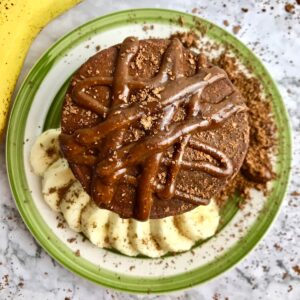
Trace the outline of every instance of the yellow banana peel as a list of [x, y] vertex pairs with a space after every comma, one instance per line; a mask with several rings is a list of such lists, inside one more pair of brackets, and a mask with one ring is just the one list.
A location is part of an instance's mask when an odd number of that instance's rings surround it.
[[0, 140], [3, 134], [9, 110], [12, 94], [22, 66], [27, 53], [32, 41], [45, 25], [54, 18], [80, 2], [80, 0], [2, 0], [0, 3]]

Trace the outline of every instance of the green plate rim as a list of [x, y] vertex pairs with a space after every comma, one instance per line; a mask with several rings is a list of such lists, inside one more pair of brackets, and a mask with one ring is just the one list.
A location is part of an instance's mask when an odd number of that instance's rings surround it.
[[[287, 112], [278, 90], [270, 75], [260, 61], [248, 48], [232, 35], [218, 26], [208, 21], [192, 15], [174, 10], [148, 8], [120, 11], [100, 17], [80, 26], [63, 37], [47, 50], [33, 67], [24, 81], [17, 95], [11, 111], [7, 132], [6, 147], [6, 157], [8, 177], [12, 193], [20, 213], [29, 230], [42, 247], [55, 259], [66, 268], [86, 279], [106, 287], [133, 293], [166, 293], [191, 287], [214, 278], [235, 265], [250, 252], [264, 235], [277, 215], [287, 189], [291, 165], [291, 132]], [[246, 235], [240, 240], [223, 255], [219, 257], [213, 262], [192, 270], [174, 276], [150, 278], [136, 277], [128, 275], [122, 275], [97, 267], [81, 257], [77, 257], [64, 243], [59, 240], [41, 218], [31, 198], [24, 170], [23, 146], [25, 126], [19, 124], [25, 124], [29, 110], [35, 94], [44, 77], [61, 55], [68, 50], [69, 46], [73, 47], [88, 36], [100, 31], [134, 22], [142, 24], [144, 21], [149, 22], [169, 23], [170, 19], [175, 20], [180, 16], [184, 17], [186, 25], [193, 27], [194, 22], [198, 21], [208, 29], [207, 35], [221, 43], [231, 45], [237, 50], [243, 62], [254, 67], [254, 74], [261, 79], [266, 93], [272, 97], [273, 109], [278, 130], [279, 144], [278, 159], [276, 167], [278, 176], [273, 185], [272, 192], [266, 202], [264, 209]]]

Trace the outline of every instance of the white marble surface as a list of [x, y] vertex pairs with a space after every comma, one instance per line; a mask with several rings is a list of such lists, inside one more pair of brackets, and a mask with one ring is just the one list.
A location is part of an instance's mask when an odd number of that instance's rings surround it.
[[[300, 102], [300, 5], [295, 3], [295, 14], [288, 14], [284, 9], [285, 1], [248, 1], [230, 0], [224, 1], [228, 6], [223, 7], [223, 1], [172, 0], [167, 1], [147, 0], [139, 1], [135, 0], [119, 1], [108, 0], [104, 1], [86, 0], [75, 8], [55, 20], [44, 29], [33, 43], [26, 60], [18, 85], [39, 56], [55, 41], [70, 30], [91, 19], [118, 10], [142, 7], [161, 7], [190, 12], [197, 7], [200, 16], [206, 18], [223, 27], [223, 21], [228, 19], [229, 25], [226, 30], [231, 31], [233, 25], [242, 25], [237, 36], [261, 58], [277, 82], [290, 114], [294, 137], [294, 154], [292, 178], [288, 194], [278, 219], [263, 241], [243, 262], [222, 276], [208, 283], [189, 291], [180, 293], [175, 296], [162, 296], [158, 299], [231, 299], [243, 300], [248, 299], [288, 299], [295, 300], [300, 299], [300, 276], [292, 268], [300, 263], [300, 196], [293, 196], [293, 192], [300, 191], [300, 111], [297, 106]], [[137, 299], [133, 296], [108, 291], [72, 274], [56, 263], [37, 245], [23, 223], [12, 199], [6, 176], [4, 150], [4, 146], [0, 145], [0, 299], [57, 299]], [[241, 8], [249, 8], [247, 13], [241, 12]]]

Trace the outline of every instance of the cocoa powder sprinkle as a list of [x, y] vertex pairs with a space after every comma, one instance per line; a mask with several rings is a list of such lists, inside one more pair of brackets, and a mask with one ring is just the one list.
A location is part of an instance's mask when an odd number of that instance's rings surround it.
[[[237, 191], [247, 201], [250, 197], [249, 193], [252, 188], [262, 192], [266, 195], [268, 193], [267, 186], [267, 182], [275, 178], [276, 176], [272, 167], [270, 156], [271, 153], [274, 153], [276, 146], [276, 127], [273, 119], [271, 116], [271, 102], [262, 95], [262, 89], [260, 81], [255, 77], [248, 78], [243, 72], [239, 71], [237, 62], [235, 58], [230, 56], [224, 51], [220, 56], [213, 60], [213, 63], [224, 69], [232, 82], [244, 97], [246, 104], [249, 109], [250, 140], [248, 152], [241, 168], [234, 179], [230, 181], [224, 189], [216, 197], [217, 201], [220, 206], [224, 205], [227, 199], [234, 195]], [[244, 206], [241, 203], [241, 208]]]

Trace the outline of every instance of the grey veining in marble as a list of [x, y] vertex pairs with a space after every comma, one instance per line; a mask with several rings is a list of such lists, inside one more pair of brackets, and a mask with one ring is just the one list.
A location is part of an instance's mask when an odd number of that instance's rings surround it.
[[[237, 36], [261, 58], [277, 83], [288, 109], [293, 130], [294, 151], [292, 178], [288, 193], [282, 209], [276, 222], [265, 238], [253, 252], [239, 265], [220, 277], [206, 284], [175, 296], [161, 296], [156, 299], [228, 299], [232, 300], [259, 299], [273, 300], [280, 299], [300, 300], [300, 275], [292, 268], [300, 263], [300, 196], [293, 192], [300, 191], [300, 55], [300, 6], [293, 0], [295, 7], [295, 14], [288, 14], [284, 9], [285, 1], [251, 1], [227, 0], [225, 8], [222, 1], [174, 0], [157, 0], [97, 1], [87, 0], [52, 22], [43, 30], [34, 42], [29, 52], [19, 80], [18, 86], [35, 61], [50, 45], [67, 32], [93, 18], [118, 10], [142, 7], [159, 7], [176, 9], [189, 12], [196, 7], [199, 15], [210, 20], [219, 25], [225, 27], [223, 21], [228, 19], [229, 25], [226, 29], [231, 31], [233, 25], [240, 25], [241, 29]], [[108, 291], [70, 273], [49, 257], [37, 244], [24, 225], [12, 199], [7, 180], [5, 167], [4, 146], [0, 145], [0, 152], [0, 300], [5, 299], [57, 300], [64, 299], [136, 299], [137, 297]], [[241, 12], [241, 8], [248, 8], [248, 12]]]

